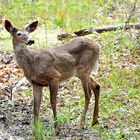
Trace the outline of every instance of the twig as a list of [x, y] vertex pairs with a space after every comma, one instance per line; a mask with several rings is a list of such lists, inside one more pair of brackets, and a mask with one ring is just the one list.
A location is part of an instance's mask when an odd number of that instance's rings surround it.
[[135, 1], [131, 10], [128, 17], [125, 22], [125, 25], [128, 25], [130, 21], [134, 15], [135, 14], [136, 6], [137, 1]]

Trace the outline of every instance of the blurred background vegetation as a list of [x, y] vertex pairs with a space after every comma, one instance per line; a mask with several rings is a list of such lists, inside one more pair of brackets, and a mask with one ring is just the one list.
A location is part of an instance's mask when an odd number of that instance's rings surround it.
[[[137, 7], [139, 5], [138, 1], [132, 0], [113, 0], [115, 1], [109, 0], [96, 0], [98, 1], [90, 0], [77, 0], [79, 1], [73, 0], [24, 0], [26, 1], [18, 0], [2, 0], [0, 8], [0, 19], [2, 23], [2, 19], [9, 19], [15, 24], [19, 26], [24, 25], [28, 22], [32, 20], [39, 20], [40, 22], [45, 24], [49, 29], [52, 28], [58, 28], [58, 27], [64, 30], [65, 31], [69, 31], [69, 32], [80, 29], [93, 26], [113, 25], [114, 24], [124, 23], [128, 17], [135, 3]], [[135, 18], [139, 15], [138, 10], [136, 14], [131, 18], [131, 22], [138, 22], [139, 18]]]

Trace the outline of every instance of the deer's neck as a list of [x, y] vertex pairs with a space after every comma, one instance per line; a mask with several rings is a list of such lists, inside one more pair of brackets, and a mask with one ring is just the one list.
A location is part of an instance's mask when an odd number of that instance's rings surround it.
[[30, 72], [32, 68], [32, 64], [34, 63], [34, 58], [30, 49], [26, 47], [28, 46], [24, 45], [20, 45], [16, 44], [13, 42], [14, 51], [16, 59], [16, 60], [18, 64], [24, 71], [24, 73], [28, 73], [29, 75], [29, 71]]
[[15, 39], [13, 37], [13, 41], [12, 41], [15, 54], [15, 55], [19, 55], [17, 54], [22, 52], [23, 54], [25, 51], [29, 51], [28, 50], [26, 45], [19, 45]]

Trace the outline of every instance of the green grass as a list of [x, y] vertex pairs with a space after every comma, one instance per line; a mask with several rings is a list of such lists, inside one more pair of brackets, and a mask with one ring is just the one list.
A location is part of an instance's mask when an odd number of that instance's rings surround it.
[[[137, 67], [131, 70], [132, 71], [126, 70], [120, 70], [120, 69], [115, 67], [115, 68], [110, 69], [112, 70], [108, 75], [109, 78], [107, 80], [109, 83], [110, 87], [108, 87], [101, 85], [100, 111], [99, 120], [99, 125], [94, 126], [93, 129], [94, 132], [98, 133], [101, 139], [139, 139], [139, 132], [135, 130], [137, 130], [140, 126], [139, 125], [140, 118], [139, 107], [140, 107], [139, 102], [140, 102], [139, 95], [140, 87], [138, 83], [139, 83], [139, 73], [140, 67]], [[63, 93], [61, 90], [58, 96], [58, 105], [63, 99], [63, 101], [65, 105], [64, 107], [58, 107], [58, 121], [60, 125], [60, 126], [64, 124], [71, 124], [69, 123], [75, 124], [79, 127], [79, 122], [81, 115], [83, 109], [84, 99], [83, 93], [81, 88], [81, 84], [79, 83], [78, 85], [74, 90], [70, 98], [69, 95], [68, 91]], [[86, 125], [89, 126], [91, 125], [92, 116], [93, 108], [93, 104], [91, 101], [90, 105], [89, 110], [87, 114]], [[71, 84], [73, 84], [73, 79], [66, 83], [66, 87], [71, 88]], [[50, 129], [49, 133], [53, 138], [54, 136], [54, 131], [53, 131], [49, 128], [46, 129]], [[50, 114], [50, 109], [43, 113]], [[49, 98], [48, 92], [45, 96], [47, 98]], [[61, 136], [59, 137], [63, 137], [63, 131], [62, 129]], [[71, 99], [67, 100], [64, 99], [68, 97]], [[135, 82], [130, 82], [132, 78]], [[48, 132], [46, 132], [45, 135], [48, 135]], [[105, 88], [109, 88], [106, 91]], [[91, 100], [94, 101], [93, 97]]]
[[55, 135], [55, 131], [53, 126], [53, 122], [51, 122], [51, 123], [47, 129], [45, 127], [43, 123], [39, 122], [38, 123], [33, 125], [32, 128], [34, 134], [33, 137], [34, 140], [43, 140], [52, 139]]
[[[140, 106], [140, 100], [139, 96], [140, 90], [140, 63], [139, 52], [138, 52], [140, 43], [139, 40], [139, 35], [134, 31], [116, 30], [118, 31], [106, 32], [100, 34], [94, 33], [86, 37], [91, 38], [99, 44], [101, 45], [100, 66], [99, 72], [95, 79], [97, 79], [101, 85], [99, 124], [93, 127], [93, 132], [97, 132], [101, 139], [128, 139], [133, 140], [140, 139], [140, 132], [138, 131], [140, 128], [140, 114], [139, 110]], [[14, 25], [19, 27], [24, 26], [32, 21], [39, 20], [39, 28], [30, 36], [36, 39], [36, 44], [32, 47], [36, 48], [47, 47], [53, 47], [62, 43], [57, 41], [57, 34], [64, 32], [71, 32], [90, 27], [97, 27], [107, 25], [115, 25], [124, 23], [132, 8], [135, 1], [133, 0], [120, 0], [110, 1], [98, 0], [93, 2], [92, 0], [79, 1], [71, 0], [59, 0], [61, 1], [53, 0], [39, 0], [32, 3], [25, 1], [17, 0], [16, 3], [12, 0], [5, 6], [0, 5], [0, 20], [9, 19]], [[79, 125], [79, 120], [83, 109], [84, 99], [84, 94], [79, 80], [73, 78], [67, 82], [64, 89], [60, 89], [58, 97], [58, 104], [63, 102], [64, 107], [58, 107], [58, 120], [60, 125], [72, 123], [78, 125]], [[41, 122], [39, 125], [39, 130], [33, 130], [38, 132], [41, 139], [49, 139], [54, 138], [53, 119], [51, 119], [49, 127], [46, 128]], [[3, 28], [0, 32], [0, 51], [12, 51], [11, 37]], [[44, 90], [45, 93], [43, 97], [41, 116], [45, 115], [49, 117], [48, 119], [52, 118], [52, 112], [49, 108], [45, 109], [46, 101], [49, 105], [49, 90]], [[89, 112], [87, 116], [86, 125], [91, 125], [92, 114], [93, 110], [93, 102], [90, 102]], [[133, 23], [138, 21], [138, 12], [136, 12], [134, 17], [129, 21]], [[30, 93], [25, 90], [25, 95], [30, 98]], [[139, 4], [137, 0], [137, 8]]]

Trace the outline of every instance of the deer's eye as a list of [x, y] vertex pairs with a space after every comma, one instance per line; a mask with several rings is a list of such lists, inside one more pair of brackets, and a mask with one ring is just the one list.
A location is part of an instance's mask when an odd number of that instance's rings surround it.
[[17, 36], [21, 36], [22, 34], [21, 33], [17, 33]]

